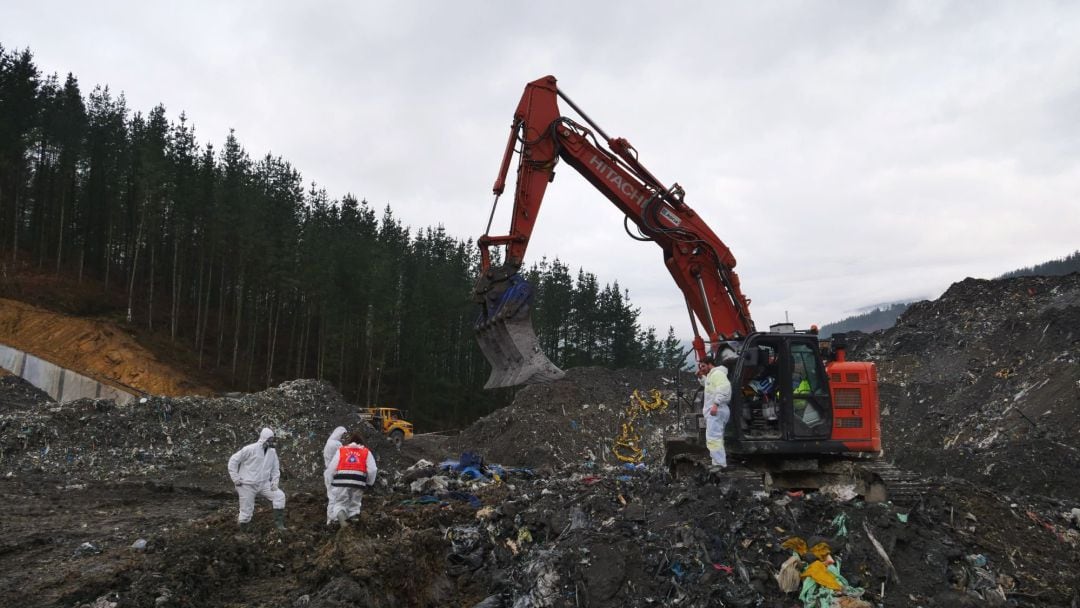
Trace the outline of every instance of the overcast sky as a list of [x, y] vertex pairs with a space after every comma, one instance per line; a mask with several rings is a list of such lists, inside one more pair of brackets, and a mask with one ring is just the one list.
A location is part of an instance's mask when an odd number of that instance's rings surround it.
[[[833, 321], [878, 303], [938, 297], [951, 283], [969, 276], [984, 278], [1069, 254], [1080, 246], [1080, 3], [1022, 2], [561, 2], [488, 2], [4, 2], [0, 8], [0, 44], [9, 49], [30, 47], [42, 72], [75, 73], [86, 95], [97, 83], [125, 93], [130, 107], [144, 112], [161, 102], [172, 119], [186, 111], [201, 142], [220, 145], [231, 127], [252, 156], [280, 154], [337, 199], [349, 191], [380, 208], [387, 204], [412, 228], [441, 224], [455, 237], [476, 237], [483, 231], [492, 202], [491, 189], [514, 110], [526, 83], [547, 74], [611, 136], [630, 139], [647, 167], [665, 183], [680, 182], [690, 203], [730, 248], [759, 329], [789, 316], [800, 327]], [[623, 233], [621, 213], [565, 164], [549, 188], [528, 253], [528, 262], [557, 257], [628, 289], [644, 323], [690, 335], [685, 306], [654, 245], [632, 241]], [[508, 213], [501, 213], [494, 232], [506, 232]]]

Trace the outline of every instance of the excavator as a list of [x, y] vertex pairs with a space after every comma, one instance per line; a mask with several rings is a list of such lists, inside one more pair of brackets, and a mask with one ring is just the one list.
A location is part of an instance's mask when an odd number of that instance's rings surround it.
[[[532, 287], [521, 274], [525, 254], [548, 186], [561, 160], [578, 172], [624, 214], [624, 228], [634, 240], [655, 242], [662, 252], [664, 263], [685, 299], [693, 333], [692, 348], [697, 363], [727, 361], [733, 388], [731, 416], [725, 432], [728, 454], [764, 476], [772, 487], [815, 487], [839, 481], [854, 481], [858, 493], [870, 500], [884, 500], [884, 485], [876, 474], [856, 467], [859, 462], [882, 456], [876, 366], [870, 362], [847, 361], [843, 335], [820, 341], [815, 330], [799, 331], [790, 323], [775, 324], [767, 331], [757, 331], [735, 269], [735, 256], [685, 200], [685, 191], [677, 182], [667, 186], [640, 162], [638, 152], [625, 138], [611, 138], [558, 87], [555, 76], [546, 76], [527, 84], [516, 110], [493, 189], [495, 199], [484, 235], [477, 239], [482, 261], [472, 297], [481, 309], [475, 325], [478, 344], [493, 368], [485, 389], [557, 380], [565, 374], [542, 352], [531, 322]], [[705, 453], [703, 416], [693, 411], [682, 416], [679, 433], [667, 439], [665, 460], [674, 474]], [[517, 175], [509, 233], [492, 236], [491, 224], [514, 157]], [[581, 122], [561, 115], [559, 99], [575, 111]]]

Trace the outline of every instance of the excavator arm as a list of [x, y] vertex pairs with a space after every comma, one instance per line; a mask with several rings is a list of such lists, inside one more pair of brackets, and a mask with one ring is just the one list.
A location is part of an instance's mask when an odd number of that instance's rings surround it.
[[[510, 233], [500, 236], [490, 236], [490, 226], [478, 240], [482, 265], [473, 296], [482, 309], [476, 325], [479, 344], [494, 369], [486, 387], [491, 388], [558, 379], [563, 373], [540, 352], [529, 314], [532, 289], [520, 274], [524, 257], [548, 184], [553, 180], [555, 167], [560, 160], [569, 164], [624, 213], [637, 229], [636, 239], [655, 242], [662, 249], [665, 265], [685, 297], [695, 337], [693, 347], [699, 362], [724, 341], [743, 338], [754, 331], [748, 300], [741, 291], [733, 254], [684, 200], [684, 190], [677, 184], [667, 187], [640, 163], [635, 149], [624, 138], [611, 139], [557, 88], [553, 75], [528, 83], [516, 111], [493, 191], [497, 199], [503, 193], [511, 163], [517, 151], [518, 166]], [[592, 129], [561, 115], [558, 105], [559, 96], [571, 106]], [[492, 247], [505, 247], [501, 265], [493, 266]], [[698, 330], [698, 321], [704, 327], [705, 339]], [[607, 145], [605, 150], [597, 143], [597, 136]]]

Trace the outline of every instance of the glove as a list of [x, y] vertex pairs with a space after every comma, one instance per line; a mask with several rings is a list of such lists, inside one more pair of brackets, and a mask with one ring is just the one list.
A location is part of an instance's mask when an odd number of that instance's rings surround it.
[[244, 485], [242, 481], [238, 480], [233, 480], [234, 486], [236, 487], [240, 487]]
[[712, 416], [716, 416], [718, 412], [718, 405], [714, 404], [711, 408], [710, 411], [710, 415]]
[[273, 491], [278, 491], [279, 487], [277, 482], [276, 481], [271, 483], [270, 490]]

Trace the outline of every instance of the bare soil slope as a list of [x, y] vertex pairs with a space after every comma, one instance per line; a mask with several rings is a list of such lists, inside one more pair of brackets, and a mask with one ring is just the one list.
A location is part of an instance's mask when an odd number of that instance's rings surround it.
[[88, 376], [114, 382], [152, 394], [173, 396], [212, 393], [211, 388], [192, 378], [176, 366], [160, 360], [155, 354], [138, 342], [132, 334], [114, 323], [107, 320], [77, 317], [48, 310], [29, 304], [13, 300], [0, 298], [0, 341], [11, 346]]

